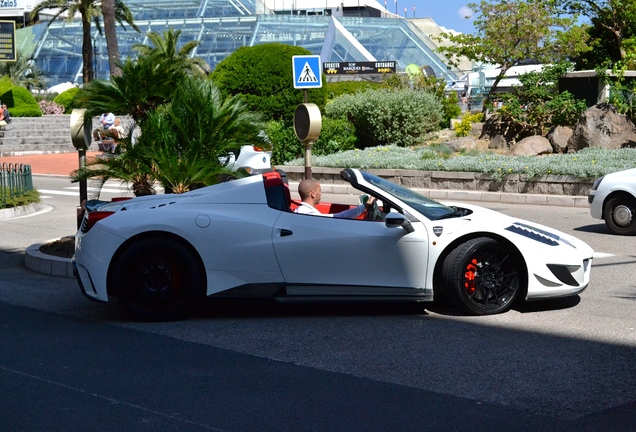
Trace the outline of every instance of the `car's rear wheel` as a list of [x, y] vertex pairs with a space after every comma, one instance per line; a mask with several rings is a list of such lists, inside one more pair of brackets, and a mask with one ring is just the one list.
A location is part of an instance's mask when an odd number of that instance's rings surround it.
[[609, 199], [605, 205], [604, 212], [606, 225], [612, 233], [622, 235], [636, 235], [636, 198], [626, 195], [618, 195]]
[[114, 291], [122, 305], [130, 312], [141, 319], [151, 321], [162, 321], [180, 318], [192, 310], [195, 305], [204, 298], [204, 275], [198, 258], [186, 246], [175, 240], [168, 238], [146, 238], [131, 244], [118, 257], [110, 273]]
[[490, 315], [504, 312], [511, 308], [521, 289], [521, 277], [523, 266], [516, 257], [507, 247], [490, 238], [476, 238], [460, 245], [451, 252], [444, 261], [443, 270], [443, 280], [445, 292], [449, 300], [456, 306], [471, 314], [480, 315]]

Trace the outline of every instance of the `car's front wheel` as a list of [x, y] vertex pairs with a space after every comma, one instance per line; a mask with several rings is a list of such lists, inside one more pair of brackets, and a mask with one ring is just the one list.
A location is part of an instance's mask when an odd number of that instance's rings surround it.
[[182, 317], [204, 298], [205, 291], [204, 276], [198, 257], [180, 242], [169, 238], [144, 238], [131, 244], [119, 255], [110, 273], [110, 280], [115, 293], [122, 305], [130, 312], [141, 319], [151, 321], [162, 321], [176, 319]]
[[490, 238], [481, 237], [470, 240], [456, 247], [446, 258], [443, 265], [443, 280], [445, 292], [449, 300], [456, 306], [471, 314], [480, 315], [489, 315], [505, 312], [510, 308], [521, 290], [521, 277], [523, 266], [516, 257], [507, 247]]
[[628, 195], [618, 195], [609, 199], [605, 205], [604, 212], [606, 225], [612, 233], [620, 235], [636, 235], [636, 198]]

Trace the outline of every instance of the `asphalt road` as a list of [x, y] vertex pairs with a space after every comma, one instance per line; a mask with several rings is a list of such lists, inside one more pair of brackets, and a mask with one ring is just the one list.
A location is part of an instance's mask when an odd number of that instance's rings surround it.
[[[55, 192], [42, 194], [52, 210], [40, 215], [0, 222], [0, 388], [4, 389], [0, 409], [0, 430], [78, 431], [82, 430], [353, 431], [512, 431], [636, 431], [636, 296], [634, 239], [609, 235], [601, 221], [592, 220], [586, 209], [536, 206], [488, 205], [508, 214], [552, 226], [580, 237], [596, 250], [591, 285], [580, 297], [528, 304], [494, 317], [466, 317], [447, 305], [319, 306], [278, 305], [265, 302], [211, 302], [189, 320], [167, 323], [138, 323], [127, 318], [116, 305], [95, 304], [82, 297], [73, 279], [47, 277], [23, 268], [23, 249], [34, 242], [74, 233], [74, 196], [55, 193], [67, 187], [61, 179], [36, 178], [36, 187]], [[346, 202], [357, 197], [336, 197]]]

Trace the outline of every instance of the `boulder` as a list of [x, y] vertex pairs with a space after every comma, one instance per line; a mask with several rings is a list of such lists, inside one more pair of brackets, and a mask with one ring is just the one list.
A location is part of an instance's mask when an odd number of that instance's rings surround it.
[[554, 153], [567, 153], [568, 149], [568, 141], [572, 135], [573, 131], [570, 127], [566, 126], [556, 126], [550, 131], [546, 137], [549, 141], [552, 147]]
[[450, 148], [453, 152], [458, 152], [462, 150], [470, 150], [475, 148], [478, 146], [474, 138], [468, 137], [462, 137], [442, 142], [438, 145]]
[[552, 146], [547, 138], [540, 136], [532, 136], [525, 138], [515, 144], [509, 149], [508, 154], [512, 156], [528, 156], [548, 154], [552, 154]]
[[607, 149], [616, 149], [624, 147], [636, 147], [636, 126], [625, 115], [619, 114], [613, 106], [605, 103], [593, 106], [587, 109], [581, 116], [567, 144], [568, 150], [577, 151], [589, 147], [597, 147]]
[[504, 136], [499, 134], [497, 134], [493, 138], [492, 137], [488, 143], [488, 148], [491, 149], [496, 149], [503, 150], [507, 148], [508, 144]]

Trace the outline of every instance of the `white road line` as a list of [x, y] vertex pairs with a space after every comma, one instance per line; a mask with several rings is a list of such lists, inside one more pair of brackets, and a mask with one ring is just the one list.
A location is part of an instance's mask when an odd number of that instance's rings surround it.
[[614, 254], [599, 252], [594, 252], [593, 254], [593, 258], [597, 259], [598, 258], [607, 258], [615, 256]]

